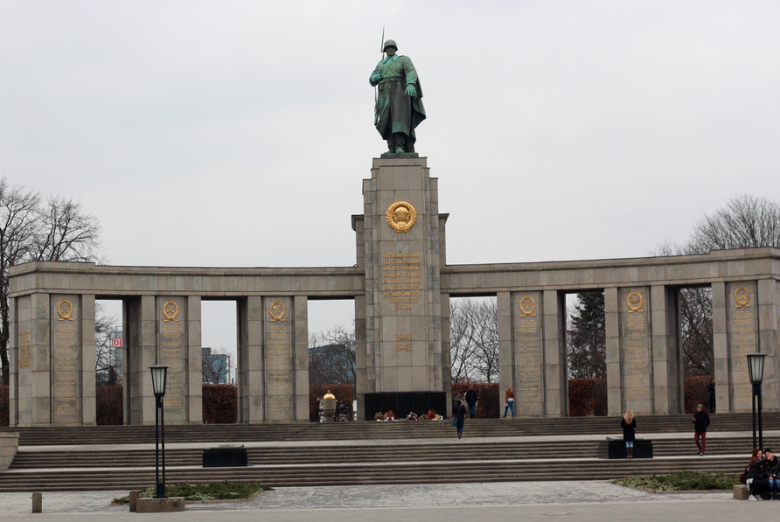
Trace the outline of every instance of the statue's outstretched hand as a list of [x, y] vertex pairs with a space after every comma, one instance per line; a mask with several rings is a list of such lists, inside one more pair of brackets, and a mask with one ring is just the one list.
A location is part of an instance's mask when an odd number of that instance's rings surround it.
[[417, 92], [415, 86], [412, 84], [408, 84], [405, 91], [405, 94], [411, 97], [413, 97], [417, 96]]
[[382, 77], [380, 73], [374, 73], [371, 77], [371, 81], [375, 83], [379, 82], [379, 79], [380, 81]]

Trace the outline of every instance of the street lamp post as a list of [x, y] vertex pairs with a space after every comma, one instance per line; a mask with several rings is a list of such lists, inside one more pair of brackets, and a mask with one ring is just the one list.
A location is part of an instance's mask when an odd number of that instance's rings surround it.
[[[764, 359], [767, 354], [753, 353], [747, 354], [749, 375], [752, 386], [753, 429], [753, 448], [763, 449], [762, 419], [761, 416], [762, 405], [761, 398], [761, 384], [763, 379]], [[758, 445], [756, 445], [756, 418], [758, 421]]]
[[[165, 460], [164, 437], [164, 421], [163, 398], [165, 394], [168, 367], [157, 365], [150, 367], [154, 394], [156, 399], [155, 434], [156, 487], [156, 493], [154, 498], [167, 498], [165, 486]], [[160, 475], [160, 460], [162, 463], [162, 475]], [[162, 452], [160, 456], [160, 441], [162, 448]]]

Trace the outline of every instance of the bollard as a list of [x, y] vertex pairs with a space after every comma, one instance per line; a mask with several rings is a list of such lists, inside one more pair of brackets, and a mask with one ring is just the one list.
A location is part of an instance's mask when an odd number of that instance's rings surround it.
[[39, 492], [32, 492], [32, 513], [42, 513], [42, 494]]
[[139, 496], [139, 492], [137, 491], [130, 491], [129, 494], [129, 511], [132, 512], [136, 512], [137, 510], [137, 500]]

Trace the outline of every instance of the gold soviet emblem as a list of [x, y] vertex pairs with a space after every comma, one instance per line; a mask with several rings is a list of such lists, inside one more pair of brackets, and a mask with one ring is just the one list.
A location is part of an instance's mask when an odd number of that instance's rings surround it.
[[280, 302], [277, 301], [272, 303], [269, 309], [270, 316], [272, 322], [279, 321], [285, 321], [286, 311], [284, 305]]
[[627, 304], [629, 309], [628, 313], [639, 312], [643, 312], [642, 308], [643, 302], [643, 297], [637, 292], [633, 292], [628, 295], [627, 300]]
[[410, 203], [401, 201], [393, 204], [389, 207], [386, 213], [387, 224], [397, 232], [408, 232], [415, 225], [417, 218], [417, 213], [415, 209]]
[[178, 322], [179, 309], [178, 304], [172, 301], [169, 301], [164, 304], [163, 308], [164, 322], [175, 321], [173, 322]]
[[57, 312], [59, 317], [59, 321], [67, 320], [68, 321], [72, 321], [73, 309], [73, 305], [69, 300], [63, 299], [58, 303], [57, 308]]
[[738, 287], [734, 293], [735, 301], [737, 304], [736, 308], [745, 307], [750, 307], [750, 294], [749, 290], [745, 287]]
[[522, 316], [530, 316], [535, 317], [534, 313], [535, 309], [535, 303], [534, 299], [528, 296], [524, 296], [519, 303], [519, 308]]

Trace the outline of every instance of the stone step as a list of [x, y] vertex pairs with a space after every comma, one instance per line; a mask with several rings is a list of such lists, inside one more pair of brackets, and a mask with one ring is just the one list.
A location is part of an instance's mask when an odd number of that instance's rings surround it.
[[[455, 458], [464, 450], [463, 445], [432, 442], [427, 444], [405, 444], [401, 447], [388, 445], [293, 447], [276, 446], [248, 448], [248, 461], [250, 465], [362, 462], [396, 462], [400, 460], [416, 461], [435, 455], [437, 459]], [[70, 451], [66, 449], [45, 451], [19, 451], [12, 464], [12, 469], [28, 469], [130, 467], [154, 467], [155, 454], [153, 449], [118, 449], [111, 450]], [[594, 458], [598, 456], [598, 441], [551, 440], [553, 441], [470, 443], [466, 450], [484, 460], [519, 459], [546, 459], [553, 455], [565, 454], [570, 458]], [[708, 440], [708, 455], [750, 454], [752, 442], [746, 437], [715, 437]], [[694, 454], [697, 449], [691, 439], [655, 439], [654, 444], [654, 456], [684, 456]], [[167, 466], [199, 466], [202, 462], [202, 448], [175, 449], [168, 448], [165, 453]], [[765, 446], [780, 446], [780, 437], [773, 436], [764, 438]]]
[[[391, 422], [367, 422], [240, 425], [166, 425], [166, 443], [209, 442], [239, 442], [385, 439], [408, 438], [451, 438], [453, 430], [449, 421]], [[616, 417], [573, 417], [567, 418], [481, 419], [467, 421], [466, 438], [513, 436], [544, 436], [555, 435], [620, 434], [620, 419]], [[32, 427], [4, 428], [0, 431], [19, 431], [21, 445], [135, 444], [141, 441], [154, 442], [154, 426], [95, 426], [91, 427], [76, 427], [38, 428]], [[638, 416], [639, 431], [649, 433], [692, 432], [691, 415]], [[752, 429], [752, 418], [750, 413], [734, 414], [713, 414], [709, 431], [743, 431]], [[763, 430], [780, 430], [780, 413], [771, 412], [763, 415]]]
[[[692, 457], [621, 460], [607, 460], [591, 459], [580, 461], [509, 461], [491, 462], [458, 460], [405, 462], [381, 465], [372, 464], [281, 466], [234, 468], [199, 468], [167, 469], [167, 483], [184, 482], [247, 481], [276, 487], [291, 486], [321, 486], [375, 484], [405, 484], [561, 480], [561, 466], [565, 467], [567, 480], [596, 480], [638, 475], [671, 473], [686, 470], [740, 472], [748, 460], [744, 457]], [[102, 470], [76, 470], [0, 473], [0, 491], [59, 491], [135, 489], [154, 485], [154, 469], [123, 469], [109, 472]]]

